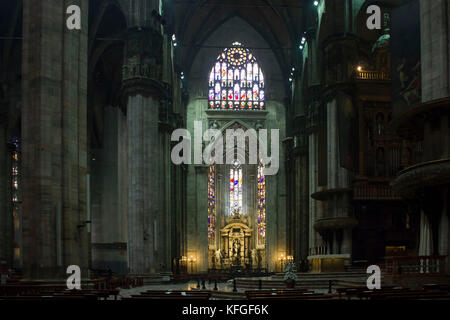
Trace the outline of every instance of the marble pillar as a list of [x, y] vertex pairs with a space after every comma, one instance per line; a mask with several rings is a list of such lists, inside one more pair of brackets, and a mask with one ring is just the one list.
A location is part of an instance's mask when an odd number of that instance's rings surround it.
[[[25, 278], [66, 278], [66, 268], [70, 265], [80, 265], [83, 277], [89, 276], [87, 271], [89, 260], [88, 251], [86, 175], [87, 169], [87, 79], [88, 12], [89, 5], [87, 0], [61, 1], [44, 0], [40, 1], [23, 0], [23, 9], [22, 104], [23, 204], [23, 262]], [[65, 26], [66, 11], [68, 6], [73, 4], [81, 7], [81, 30], [68, 30]]]
[[129, 274], [152, 274], [161, 271], [161, 261], [164, 235], [161, 231], [163, 225], [164, 203], [164, 186], [162, 182], [165, 177], [164, 172], [162, 172], [161, 153], [164, 152], [159, 131], [161, 100], [165, 93], [165, 89], [161, 81], [162, 51], [162, 35], [149, 27], [129, 30], [125, 51], [123, 71], [122, 106], [126, 109], [127, 143], [127, 190], [128, 264]]
[[[422, 102], [427, 103], [450, 97], [450, 5], [448, 0], [440, 0], [432, 1], [420, 0], [421, 49], [422, 69]], [[427, 115], [425, 120], [424, 139], [424, 156], [422, 161], [429, 161], [444, 160], [450, 158], [450, 149], [449, 145], [450, 137], [450, 118], [447, 112], [434, 112], [433, 116]], [[437, 232], [437, 247], [440, 255], [446, 255], [447, 272], [450, 272], [450, 265], [448, 256], [450, 252], [449, 247], [449, 212], [448, 208], [449, 204], [449, 188], [442, 185], [442, 189], [438, 206], [440, 212], [433, 212], [438, 222], [438, 228], [432, 232]], [[439, 124], [438, 121], [432, 122], [433, 119], [440, 119]], [[426, 243], [421, 242], [421, 246], [424, 247]], [[426, 226], [421, 225], [421, 229], [425, 229]], [[448, 105], [441, 110], [448, 109]], [[439, 129], [435, 130], [438, 123]]]
[[449, 23], [450, 15], [450, 5], [448, 0], [436, 0], [432, 1], [422, 0], [420, 2], [421, 45], [422, 67], [422, 98], [423, 102], [444, 98], [450, 96], [450, 27]]
[[10, 227], [7, 222], [9, 213], [7, 209], [7, 183], [8, 185], [7, 176], [7, 172], [8, 168], [7, 163], [7, 156], [9, 153], [7, 152], [6, 129], [6, 116], [2, 121], [2, 116], [0, 113], [0, 260], [8, 261], [8, 257], [12, 256], [11, 255], [10, 250], [7, 245], [7, 229]]
[[127, 201], [128, 207], [128, 235], [129, 265], [130, 273], [137, 274], [156, 272], [155, 258], [158, 234], [154, 234], [158, 227], [158, 213], [160, 209], [159, 182], [159, 163], [158, 114], [159, 102], [153, 98], [136, 95], [128, 98], [127, 109], [128, 143], [128, 183], [128, 197]]
[[196, 246], [191, 248], [193, 256], [197, 258], [197, 271], [204, 272], [208, 270], [208, 232], [207, 228], [208, 214], [208, 176], [209, 166], [199, 165], [195, 167], [196, 173], [196, 192], [197, 198], [196, 200], [198, 213], [197, 215], [196, 238]]

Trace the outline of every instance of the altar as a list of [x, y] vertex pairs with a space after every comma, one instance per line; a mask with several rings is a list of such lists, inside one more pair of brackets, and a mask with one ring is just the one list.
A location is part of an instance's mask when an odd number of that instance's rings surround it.
[[256, 269], [261, 268], [261, 264], [264, 254], [264, 248], [256, 249], [252, 240], [253, 232], [252, 228], [249, 227], [248, 219], [242, 215], [232, 215], [234, 216], [227, 220], [226, 226], [220, 229], [220, 235], [219, 248], [214, 250], [212, 247], [210, 250], [210, 255], [212, 259], [210, 267], [213, 269]]

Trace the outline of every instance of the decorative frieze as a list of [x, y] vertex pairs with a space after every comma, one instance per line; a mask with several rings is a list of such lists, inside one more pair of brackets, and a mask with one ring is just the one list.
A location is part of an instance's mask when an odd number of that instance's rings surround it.
[[163, 38], [161, 34], [150, 28], [138, 28], [130, 30], [126, 41], [124, 63], [122, 70], [122, 78], [124, 82], [131, 79], [144, 79], [162, 80], [163, 52]]

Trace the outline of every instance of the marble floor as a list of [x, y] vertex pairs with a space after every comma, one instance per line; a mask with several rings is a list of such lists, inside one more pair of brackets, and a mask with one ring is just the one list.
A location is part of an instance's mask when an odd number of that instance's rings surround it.
[[[185, 291], [193, 290], [197, 290], [197, 281], [191, 281], [193, 282], [175, 284], [171, 283], [165, 284], [151, 284], [129, 289], [120, 289], [120, 297], [128, 297], [139, 294], [148, 290], [168, 290], [166, 291], [175, 290], [187, 290]], [[226, 283], [217, 283], [218, 293], [232, 293], [233, 291], [232, 281]], [[213, 291], [214, 287], [214, 283], [210, 283], [206, 282], [205, 284], [206, 290]], [[247, 290], [251, 290], [248, 288], [241, 288], [237, 287], [237, 292], [243, 294]], [[326, 289], [313, 289], [314, 292], [319, 293], [326, 293], [329, 291]]]
[[[120, 289], [120, 295], [124, 297], [128, 297], [149, 290], [187, 290], [185, 291], [193, 290], [197, 290], [197, 281], [191, 281], [193, 282], [175, 284], [171, 283], [165, 284], [154, 284], [146, 285], [139, 287], [128, 289]], [[233, 289], [231, 284], [225, 283], [217, 283], [218, 291], [225, 292], [232, 292]], [[206, 290], [214, 290], [214, 283], [210, 283], [206, 282], [205, 284]], [[249, 289], [238, 289], [238, 292], [243, 292]]]

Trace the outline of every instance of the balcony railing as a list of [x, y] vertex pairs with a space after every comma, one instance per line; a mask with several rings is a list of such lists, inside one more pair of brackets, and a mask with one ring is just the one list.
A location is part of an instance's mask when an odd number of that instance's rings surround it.
[[355, 186], [354, 191], [354, 200], [398, 200], [400, 199], [399, 195], [395, 192], [387, 182], [380, 183], [368, 182], [363, 182]]
[[386, 272], [390, 274], [396, 275], [405, 274], [442, 274], [446, 272], [445, 263], [446, 256], [393, 256], [391, 257], [385, 257], [385, 264]]
[[372, 71], [357, 71], [356, 74], [356, 79], [361, 80], [383, 80], [387, 81], [391, 80], [390, 75], [390, 74], [384, 72]]
[[323, 246], [318, 246], [310, 248], [309, 249], [309, 254], [310, 256], [319, 255], [327, 255], [328, 253], [328, 247], [325, 245], [321, 245]]

